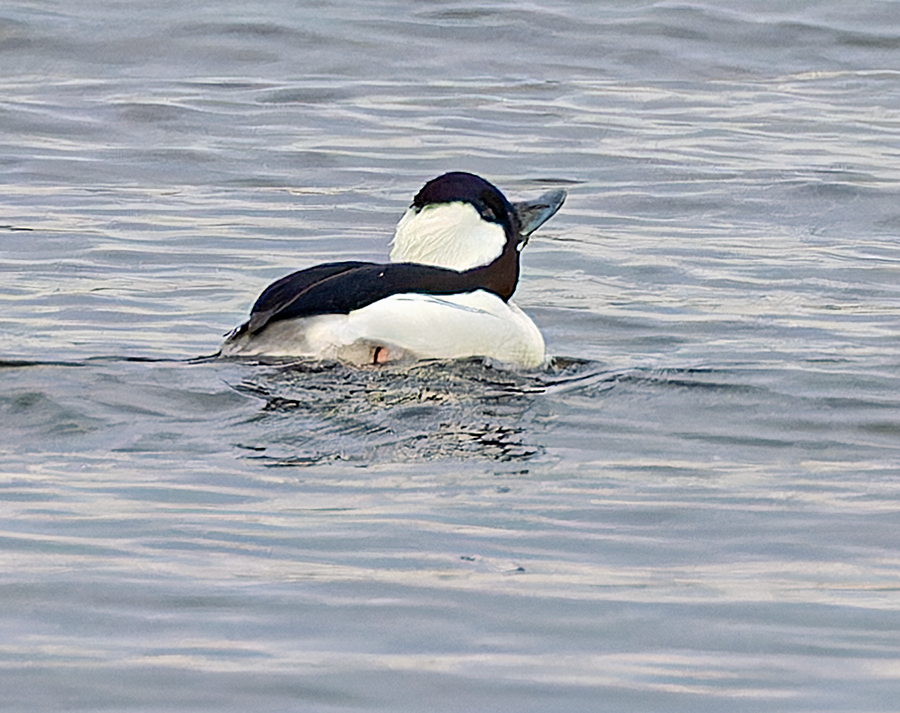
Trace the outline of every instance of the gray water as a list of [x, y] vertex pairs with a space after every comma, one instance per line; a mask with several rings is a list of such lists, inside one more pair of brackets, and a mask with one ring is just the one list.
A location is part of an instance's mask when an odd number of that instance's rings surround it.
[[[900, 8], [896, 2], [506, 3], [98, 2], [45, 1], [0, 5], [0, 709], [14, 711], [897, 711], [900, 689]], [[543, 329], [552, 360], [533, 373], [479, 361], [357, 371], [337, 364], [224, 362], [208, 358], [270, 280], [324, 260], [384, 260], [393, 226], [422, 182], [449, 169], [482, 173], [515, 200], [562, 186], [569, 201], [527, 246], [517, 301]]]

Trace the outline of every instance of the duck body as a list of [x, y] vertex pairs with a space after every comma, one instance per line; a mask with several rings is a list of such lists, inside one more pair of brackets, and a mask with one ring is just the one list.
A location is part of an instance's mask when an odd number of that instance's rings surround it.
[[247, 321], [227, 336], [220, 353], [224, 356], [269, 356], [335, 359], [355, 364], [378, 364], [401, 359], [485, 357], [525, 367], [536, 367], [544, 361], [544, 340], [529, 317], [510, 301], [519, 277], [519, 252], [532, 232], [556, 212], [566, 196], [563, 191], [550, 192], [533, 202], [510, 204], [499, 190], [482, 178], [466, 173], [450, 173], [430, 181], [419, 193], [397, 227], [389, 263], [351, 262], [327, 263], [296, 272], [273, 283], [258, 298]]

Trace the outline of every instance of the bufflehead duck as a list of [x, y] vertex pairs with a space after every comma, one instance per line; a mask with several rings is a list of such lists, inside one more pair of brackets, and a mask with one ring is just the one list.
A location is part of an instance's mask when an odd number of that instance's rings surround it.
[[322, 264], [285, 276], [264, 290], [252, 308], [249, 320], [228, 335], [219, 353], [224, 356], [278, 356], [335, 359], [355, 364], [379, 364], [400, 359], [487, 357], [518, 366], [536, 367], [544, 361], [544, 338], [530, 318], [510, 301], [519, 277], [519, 254], [532, 232], [557, 212], [566, 197], [565, 190], [550, 191], [534, 201], [510, 203], [496, 187], [477, 175], [455, 171], [433, 179], [420, 190], [397, 226], [388, 264], [349, 261]]

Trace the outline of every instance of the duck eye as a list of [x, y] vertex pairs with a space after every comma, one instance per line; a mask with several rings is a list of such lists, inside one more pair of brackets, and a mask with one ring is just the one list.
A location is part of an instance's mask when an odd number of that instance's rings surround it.
[[479, 212], [484, 219], [495, 223], [502, 224], [504, 219], [505, 213], [502, 206], [490, 192], [486, 191], [479, 196], [480, 200]]

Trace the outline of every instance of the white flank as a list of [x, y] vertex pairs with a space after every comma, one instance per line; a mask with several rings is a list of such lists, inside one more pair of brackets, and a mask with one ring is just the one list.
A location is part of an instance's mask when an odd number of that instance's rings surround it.
[[483, 220], [474, 206], [466, 201], [426, 206], [418, 211], [411, 207], [399, 222], [392, 244], [391, 262], [410, 262], [453, 269], [461, 271], [488, 264], [501, 255], [506, 243], [506, 237], [503, 227], [498, 224]]
[[482, 356], [533, 369], [544, 361], [544, 341], [535, 324], [517, 307], [484, 290], [470, 293], [445, 296], [415, 294], [393, 295], [346, 315], [325, 315], [300, 319], [279, 321], [267, 326], [265, 330], [249, 339], [245, 337], [223, 344], [223, 355], [305, 356], [320, 359], [339, 359], [350, 363], [369, 364], [375, 360], [379, 349], [386, 348], [386, 358], [431, 358], [448, 359]]

